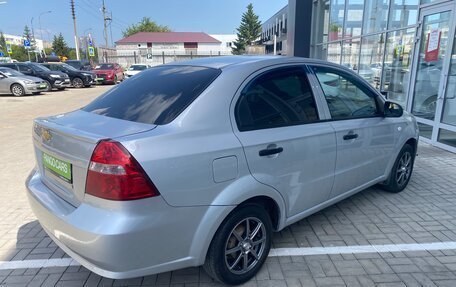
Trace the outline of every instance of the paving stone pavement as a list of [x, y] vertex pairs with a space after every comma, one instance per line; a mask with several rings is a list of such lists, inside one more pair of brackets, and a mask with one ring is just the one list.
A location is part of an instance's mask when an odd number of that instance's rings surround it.
[[[274, 235], [272, 248], [348, 246], [380, 244], [424, 243], [456, 241], [456, 155], [425, 144], [420, 143], [419, 152], [411, 182], [404, 192], [397, 194], [387, 193], [376, 187], [370, 188], [337, 204], [296, 223]], [[92, 89], [72, 90], [62, 93], [52, 93], [37, 97], [27, 97], [19, 99], [8, 97], [0, 97], [0, 154], [4, 164], [0, 170], [0, 191], [2, 195], [0, 206], [0, 261], [62, 258], [69, 257], [48, 238], [31, 212], [25, 197], [24, 180], [34, 164], [30, 135], [31, 131], [31, 120], [36, 116], [53, 114], [74, 109], [83, 105], [108, 88], [97, 87]], [[456, 286], [456, 250], [427, 251], [281, 257], [270, 257], [256, 277], [243, 286]], [[80, 266], [32, 269], [0, 270], [0, 286], [223, 286], [216, 283], [200, 268], [191, 268], [128, 280], [113, 280], [101, 277]]]

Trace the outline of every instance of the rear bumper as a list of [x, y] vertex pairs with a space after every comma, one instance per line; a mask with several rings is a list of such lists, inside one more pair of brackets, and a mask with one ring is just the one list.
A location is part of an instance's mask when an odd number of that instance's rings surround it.
[[[27, 194], [31, 208], [46, 232], [64, 251], [88, 269], [102, 276], [117, 279], [129, 278], [159, 273], [192, 266], [196, 266], [204, 262], [205, 253], [208, 246], [200, 246], [199, 242], [207, 242], [202, 239], [213, 235], [196, 232], [203, 226], [202, 219], [206, 217], [210, 209], [224, 210], [228, 207], [207, 207], [209, 206], [175, 208], [168, 205], [161, 196], [137, 201], [119, 202], [102, 200], [86, 195], [88, 203], [81, 203], [77, 208], [71, 205], [56, 195], [42, 183], [39, 171], [33, 170], [26, 182]], [[195, 245], [199, 245], [195, 256]], [[99, 207], [102, 203], [104, 208]]]

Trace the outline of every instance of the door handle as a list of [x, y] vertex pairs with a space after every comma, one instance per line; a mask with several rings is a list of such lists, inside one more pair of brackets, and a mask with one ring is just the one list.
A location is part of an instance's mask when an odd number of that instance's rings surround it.
[[344, 141], [345, 140], [349, 140], [358, 138], [358, 134], [354, 133], [349, 133], [343, 136]]
[[264, 149], [259, 151], [259, 156], [267, 156], [281, 153], [282, 151], [283, 153], [283, 149], [282, 147], [278, 147], [276, 148], [272, 148]]

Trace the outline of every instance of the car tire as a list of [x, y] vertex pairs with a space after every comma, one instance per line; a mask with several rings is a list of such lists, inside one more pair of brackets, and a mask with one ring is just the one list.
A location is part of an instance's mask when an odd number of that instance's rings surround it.
[[393, 166], [391, 170], [389, 178], [387, 181], [387, 183], [381, 186], [385, 190], [394, 193], [398, 193], [404, 190], [410, 180], [413, 170], [414, 161], [415, 157], [415, 148], [409, 144], [405, 144], [399, 153]]
[[50, 82], [46, 80], [43, 81], [46, 83], [47, 87], [45, 91], [48, 92], [52, 91], [52, 86]]
[[72, 84], [74, 88], [82, 88], [84, 87], [84, 83], [82, 79], [77, 77], [76, 77], [72, 80]]
[[251, 279], [259, 271], [266, 259], [270, 250], [272, 234], [272, 225], [270, 216], [262, 206], [255, 204], [247, 204], [239, 207], [228, 216], [221, 225], [215, 235], [210, 245], [203, 268], [212, 277], [223, 284], [236, 285], [241, 284]]
[[25, 90], [23, 86], [19, 84], [13, 84], [10, 89], [12, 94], [17, 97], [24, 96], [25, 94]]
[[31, 94], [36, 95], [40, 95], [42, 93], [40, 92], [34, 92]]

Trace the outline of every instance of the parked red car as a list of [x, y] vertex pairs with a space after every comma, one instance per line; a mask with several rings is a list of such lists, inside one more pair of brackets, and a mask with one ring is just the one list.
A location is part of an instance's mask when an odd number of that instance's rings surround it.
[[104, 84], [105, 83], [115, 84], [120, 81], [123, 81], [125, 77], [124, 74], [123, 70], [119, 64], [113, 63], [104, 63], [96, 66], [93, 72], [95, 72], [97, 76], [97, 81]]

